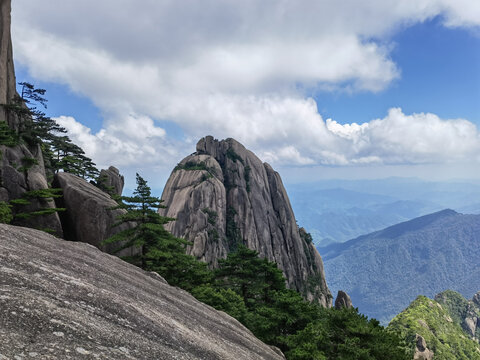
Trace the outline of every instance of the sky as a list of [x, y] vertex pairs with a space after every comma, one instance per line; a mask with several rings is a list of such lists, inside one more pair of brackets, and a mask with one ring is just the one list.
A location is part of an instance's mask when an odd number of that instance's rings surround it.
[[377, 178], [393, 176], [414, 176], [430, 179], [480, 179], [480, 2], [472, 0], [202, 0], [101, 0], [51, 0], [47, 1], [23, 0], [12, 3], [12, 35], [17, 81], [27, 81], [47, 90], [48, 106], [46, 113], [68, 129], [70, 137], [102, 168], [114, 164], [126, 177], [127, 187], [134, 188], [135, 172], [139, 172], [153, 188], [162, 188], [172, 169], [183, 157], [195, 151], [195, 144], [202, 136], [211, 135], [219, 139], [233, 137], [277, 169], [286, 183], [304, 182], [328, 178]]

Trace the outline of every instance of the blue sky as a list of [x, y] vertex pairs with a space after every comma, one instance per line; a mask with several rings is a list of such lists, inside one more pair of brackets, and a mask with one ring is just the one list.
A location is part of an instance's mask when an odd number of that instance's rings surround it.
[[480, 126], [480, 37], [467, 29], [449, 29], [442, 26], [440, 18], [435, 18], [404, 29], [393, 36], [394, 49], [391, 54], [392, 59], [401, 69], [401, 78], [392, 83], [387, 89], [378, 93], [365, 92], [352, 94], [323, 92], [315, 96], [321, 113], [326, 117], [331, 117], [342, 123], [361, 122], [376, 118], [382, 118], [389, 108], [399, 106], [407, 113], [422, 112], [432, 112], [445, 119], [454, 118], [468, 119]]
[[117, 9], [114, 1], [104, 1], [90, 14], [89, 0], [81, 3], [53, 1], [42, 7], [32, 0], [13, 4], [12, 21], [17, 80], [30, 82], [47, 89], [48, 113], [70, 130], [71, 136], [101, 166], [115, 165], [132, 178], [135, 171], [143, 172], [155, 187], [161, 187], [173, 166], [184, 156], [194, 151], [196, 140], [208, 133], [220, 138], [234, 137], [278, 169], [288, 182], [340, 177], [344, 178], [406, 176], [449, 178], [480, 178], [480, 5], [467, 1], [427, 0], [420, 2], [375, 1], [351, 2], [348, 8], [335, 1], [316, 2], [307, 0], [269, 4], [253, 0], [240, 4], [208, 0], [213, 6], [204, 6], [188, 1], [151, 3], [140, 9], [134, 1], [125, 0], [121, 10]]

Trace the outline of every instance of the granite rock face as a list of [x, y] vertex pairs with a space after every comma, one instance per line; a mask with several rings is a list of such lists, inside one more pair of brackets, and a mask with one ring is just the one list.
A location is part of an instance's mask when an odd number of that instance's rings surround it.
[[[19, 145], [11, 147], [0, 145], [0, 201], [8, 201], [19, 198], [27, 191], [47, 189], [48, 187], [42, 154], [38, 145], [33, 146]], [[18, 95], [16, 91], [16, 81], [14, 69], [10, 28], [11, 24], [11, 0], [0, 0], [0, 105], [8, 104]], [[47, 216], [32, 217], [27, 220], [18, 221], [18, 224], [39, 228], [53, 230], [57, 236], [62, 236], [62, 231], [58, 214], [52, 214]], [[12, 131], [18, 131], [20, 120], [14, 113], [6, 111], [4, 107], [0, 106], [0, 122], [6, 122]], [[34, 211], [44, 208], [51, 208], [55, 206], [52, 198], [50, 201], [33, 199], [25, 211]]]
[[350, 296], [345, 292], [341, 290], [339, 290], [337, 296], [335, 300], [335, 307], [336, 309], [347, 308], [352, 308], [353, 306]]
[[103, 253], [91, 245], [60, 240], [40, 231], [0, 224], [0, 358], [77, 359], [222, 359], [285, 359], [282, 355], [263, 343], [235, 319], [200, 302], [184, 291], [170, 286], [159, 275], [146, 272], [113, 256]]
[[421, 336], [417, 334], [416, 335], [416, 345], [414, 355], [414, 360], [432, 360], [434, 357], [434, 353], [430, 350], [427, 347], [427, 345], [425, 339]]
[[[0, 104], [8, 104], [16, 95], [16, 81], [14, 67], [11, 34], [11, 0], [0, 0]], [[0, 121], [6, 121], [12, 129], [18, 129], [18, 120], [16, 117], [9, 115], [2, 106], [0, 109]]]
[[[66, 211], [60, 215], [64, 231], [64, 236], [67, 240], [84, 242], [95, 246], [103, 251], [109, 252], [118, 247], [115, 245], [103, 245], [102, 242], [109, 237], [122, 230], [128, 228], [129, 224], [124, 224], [114, 227], [117, 217], [126, 211], [122, 209], [110, 210], [114, 207], [118, 205], [109, 195], [80, 177], [67, 173], [59, 173], [55, 175], [54, 187], [63, 189], [63, 197], [57, 200], [58, 207], [66, 208]], [[117, 255], [132, 255], [133, 249], [128, 249]]]
[[332, 297], [325, 281], [322, 259], [313, 245], [301, 237], [290, 203], [279, 174], [233, 138], [219, 141], [209, 135], [198, 142], [195, 153], [183, 159], [173, 171], [164, 189], [162, 197], [166, 209], [160, 210], [161, 215], [177, 219], [166, 225], [166, 229], [170, 231], [176, 236], [185, 238], [194, 244], [186, 250], [191, 254], [213, 266], [217, 265], [218, 259], [223, 258], [241, 244], [258, 251], [261, 256], [277, 263], [287, 279], [287, 285], [303, 294], [306, 299], [318, 302], [325, 306], [331, 306]]
[[101, 169], [99, 177], [99, 183], [100, 187], [104, 187], [107, 192], [111, 191], [114, 195], [121, 195], [123, 190], [124, 184], [124, 177], [120, 174], [118, 169], [112, 166], [107, 169]]

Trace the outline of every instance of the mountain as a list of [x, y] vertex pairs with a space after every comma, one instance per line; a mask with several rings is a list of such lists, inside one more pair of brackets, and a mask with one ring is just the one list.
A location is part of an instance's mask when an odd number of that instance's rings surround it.
[[0, 224], [0, 281], [1, 285], [0, 311], [0, 359], [34, 358], [43, 359], [201, 359], [284, 359], [283, 355], [255, 338], [251, 332], [233, 318], [198, 301], [186, 292], [168, 285], [158, 274], [146, 272], [115, 257], [102, 252], [88, 244], [61, 240], [43, 232], [31, 229]]
[[445, 308], [456, 323], [461, 326], [465, 333], [470, 337], [478, 342], [480, 339], [480, 291], [477, 292], [470, 301], [466, 300], [462, 295], [457, 292], [451, 290], [447, 290], [436, 295], [435, 300]]
[[480, 287], [480, 215], [464, 215], [451, 210], [444, 210], [439, 212], [420, 217], [340, 244], [334, 244], [319, 248], [324, 260], [327, 281], [332, 292], [344, 289], [351, 297], [352, 301], [362, 313], [386, 323], [410, 303], [419, 293], [432, 296], [446, 289], [452, 289], [470, 298]]
[[322, 247], [334, 242], [344, 242], [351, 239], [392, 225], [447, 208], [451, 208], [462, 213], [476, 214], [480, 213], [480, 209], [478, 201], [480, 197], [480, 186], [474, 183], [458, 182], [434, 182], [411, 178], [388, 178], [379, 180], [325, 180], [301, 184], [286, 184], [297, 220], [312, 234], [315, 244]]
[[326, 306], [331, 306], [332, 298], [325, 281], [322, 259], [304, 231], [298, 228], [288, 197], [279, 174], [234, 139], [217, 140], [208, 135], [197, 143], [196, 152], [182, 160], [174, 170], [168, 180], [162, 195], [166, 209], [160, 211], [161, 215], [176, 219], [164, 227], [176, 236], [185, 238], [194, 244], [187, 250], [189, 254], [215, 266], [218, 260], [241, 244], [259, 252], [260, 256], [276, 262], [285, 275], [289, 287], [297, 290], [309, 300], [315, 300]]
[[[424, 296], [420, 296], [390, 322], [388, 329], [399, 331], [411, 346], [412, 356], [415, 352], [416, 359], [455, 360], [480, 360], [480, 345], [461, 327], [465, 320], [464, 316], [470, 311], [477, 311], [475, 321], [479, 318], [480, 310], [474, 300], [468, 301], [459, 294], [452, 291], [446, 291], [438, 295], [432, 300]], [[480, 297], [480, 292], [475, 296]]]

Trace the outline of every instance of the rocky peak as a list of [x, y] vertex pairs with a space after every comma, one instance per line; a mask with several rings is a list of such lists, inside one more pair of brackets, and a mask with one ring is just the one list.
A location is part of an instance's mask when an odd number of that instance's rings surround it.
[[111, 166], [107, 169], [101, 169], [99, 177], [99, 186], [105, 189], [106, 191], [115, 195], [121, 195], [123, 190], [124, 184], [124, 178], [116, 167]]
[[473, 303], [480, 308], [480, 291], [479, 291], [473, 296], [472, 301]]
[[345, 292], [341, 290], [339, 290], [335, 301], [335, 307], [336, 309], [347, 308], [352, 308], [353, 306], [350, 296]]
[[213, 266], [217, 265], [218, 259], [223, 258], [241, 244], [258, 251], [261, 256], [276, 262], [285, 275], [289, 287], [298, 290], [308, 299], [317, 301], [326, 306], [331, 306], [331, 295], [326, 284], [323, 269], [323, 262], [313, 244], [301, 236], [287, 195], [279, 174], [268, 164], [262, 163], [258, 157], [234, 139], [218, 140], [209, 135], [197, 143], [196, 152], [182, 160], [173, 171], [165, 187], [162, 197], [167, 208], [159, 211], [163, 215], [177, 219], [165, 226], [176, 236], [185, 238], [194, 244], [186, 250], [191, 254]]

